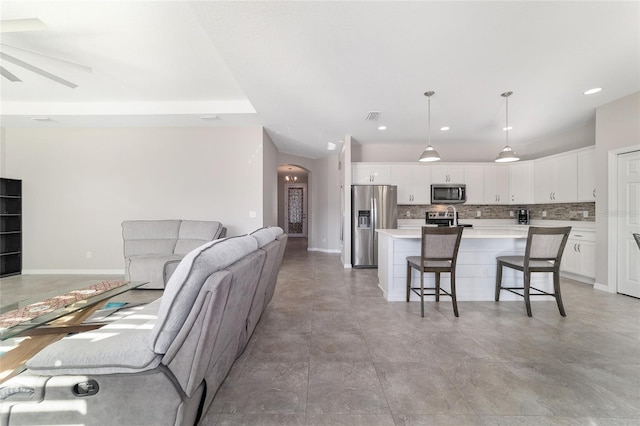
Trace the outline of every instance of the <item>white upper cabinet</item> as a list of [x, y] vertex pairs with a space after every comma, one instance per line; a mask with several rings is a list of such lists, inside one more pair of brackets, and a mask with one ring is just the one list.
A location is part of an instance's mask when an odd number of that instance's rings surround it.
[[510, 171], [510, 204], [529, 204], [533, 203], [533, 162], [523, 162], [509, 165]]
[[431, 167], [432, 174], [431, 175], [432, 183], [437, 184], [461, 184], [465, 182], [464, 175], [464, 167], [459, 165], [439, 165]]
[[578, 179], [577, 174], [577, 154], [565, 155], [538, 160], [534, 162], [534, 202], [541, 203], [573, 202], [577, 201], [577, 183]]
[[359, 163], [352, 164], [352, 184], [367, 184], [371, 185], [378, 184], [391, 184], [390, 165], [379, 165]]
[[595, 183], [595, 148], [591, 148], [591, 149], [578, 153], [578, 201], [592, 202], [596, 200]]
[[397, 185], [397, 204], [402, 205], [421, 205], [430, 204], [431, 169], [425, 165], [408, 164], [406, 165], [391, 165], [391, 180], [392, 184]]
[[484, 202], [487, 204], [509, 204], [510, 182], [510, 171], [508, 165], [495, 164], [497, 165], [488, 165], [484, 167]]
[[485, 167], [480, 165], [476, 166], [464, 166], [464, 173], [466, 189], [467, 204], [484, 204], [484, 171]]

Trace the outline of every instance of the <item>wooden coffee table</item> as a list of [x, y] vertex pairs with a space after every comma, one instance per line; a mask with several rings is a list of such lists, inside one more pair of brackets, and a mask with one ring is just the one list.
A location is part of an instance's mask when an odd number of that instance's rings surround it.
[[24, 370], [24, 363], [43, 348], [71, 333], [81, 332], [102, 327], [104, 323], [81, 324], [111, 298], [144, 285], [146, 281], [134, 282], [119, 281], [117, 282], [101, 282], [93, 284], [87, 283], [86, 287], [68, 293], [43, 300], [36, 298], [28, 299], [0, 308], [0, 318], [4, 318], [4, 322], [0, 322], [0, 341], [8, 341], [9, 338], [22, 340], [13, 348], [0, 356], [0, 384]]

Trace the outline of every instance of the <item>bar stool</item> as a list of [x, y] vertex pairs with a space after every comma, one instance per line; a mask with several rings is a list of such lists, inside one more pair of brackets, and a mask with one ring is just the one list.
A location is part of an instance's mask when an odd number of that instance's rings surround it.
[[[456, 297], [455, 282], [455, 273], [458, 250], [460, 245], [463, 227], [429, 227], [423, 226], [421, 237], [421, 256], [407, 256], [407, 278], [406, 301], [409, 302], [411, 291], [420, 296], [421, 304], [421, 316], [424, 317], [424, 295], [434, 295], [437, 303], [441, 295], [451, 296], [455, 316], [459, 317]], [[440, 287], [440, 273], [450, 273], [451, 279], [450, 293]], [[420, 287], [411, 287], [412, 279], [411, 275], [412, 267], [420, 271]], [[435, 287], [424, 287], [424, 273], [435, 273]], [[434, 290], [426, 294], [425, 290]]]
[[[532, 317], [530, 301], [530, 296], [546, 295], [555, 297], [561, 315], [566, 316], [561, 296], [559, 271], [563, 252], [572, 227], [533, 227], [529, 228], [525, 252], [524, 256], [503, 256], [497, 257], [497, 271], [495, 293], [495, 301], [499, 301], [500, 291], [506, 290], [525, 298], [527, 316]], [[535, 272], [553, 273], [553, 279], [554, 293], [549, 293], [530, 286], [531, 274]], [[524, 272], [524, 287], [502, 287], [502, 272], [504, 266]], [[522, 289], [522, 293], [515, 291]], [[532, 289], [536, 293], [531, 293]]]

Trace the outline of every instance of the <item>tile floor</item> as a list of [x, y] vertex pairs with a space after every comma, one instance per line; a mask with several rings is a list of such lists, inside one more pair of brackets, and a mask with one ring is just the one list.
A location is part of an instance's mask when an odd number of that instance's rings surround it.
[[[523, 302], [459, 302], [460, 317], [455, 319], [448, 299], [426, 304], [425, 318], [420, 318], [420, 303], [386, 302], [377, 286], [376, 270], [343, 270], [337, 255], [306, 251], [306, 240], [290, 238], [275, 294], [244, 354], [237, 361], [200, 424], [207, 425], [543, 425], [640, 425], [640, 300], [596, 291], [589, 286], [565, 279], [562, 283], [563, 297], [568, 316], [562, 319], [554, 302], [533, 302], [533, 319], [526, 316]], [[69, 276], [23, 276], [0, 279], [1, 303], [54, 286], [71, 285]], [[140, 302], [159, 298], [159, 291], [141, 290], [128, 293], [124, 300]], [[88, 277], [72, 276], [72, 280], [84, 280]]]

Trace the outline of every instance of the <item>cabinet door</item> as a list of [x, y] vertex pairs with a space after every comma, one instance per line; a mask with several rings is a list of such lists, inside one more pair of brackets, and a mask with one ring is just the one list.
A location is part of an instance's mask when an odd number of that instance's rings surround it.
[[563, 254], [561, 264], [561, 271], [568, 272], [578, 274], [579, 269], [578, 265], [579, 261], [578, 256], [578, 250], [577, 248], [580, 241], [574, 239], [568, 238]]
[[466, 166], [464, 172], [466, 186], [467, 204], [484, 204], [484, 166]]
[[522, 163], [510, 165], [510, 198], [509, 202], [512, 204], [529, 204], [533, 203], [533, 164], [530, 162], [524, 162]]
[[578, 247], [578, 250], [580, 258], [580, 270], [579, 274], [591, 278], [595, 278], [595, 243], [587, 241], [581, 241]]
[[458, 166], [443, 165], [441, 166], [432, 166], [431, 171], [432, 169], [431, 179], [432, 177], [432, 183], [441, 184], [451, 183], [454, 184], [456, 183], [461, 184], [465, 182], [464, 175], [464, 167]]
[[354, 164], [352, 166], [352, 184], [391, 184], [390, 173], [390, 166], [386, 165], [355, 164]]
[[490, 165], [484, 167], [484, 199], [486, 204], [508, 204], [509, 200], [509, 184], [510, 180], [509, 173], [509, 169], [508, 165]]
[[595, 149], [594, 149], [578, 154], [578, 201], [595, 201]]
[[555, 177], [555, 166], [552, 159], [547, 159], [545, 160], [539, 160], [534, 163], [534, 199], [535, 203], [548, 203], [553, 202], [552, 194], [553, 192], [553, 181]]
[[428, 166], [416, 165], [391, 165], [391, 183], [398, 186], [398, 204], [421, 205], [430, 203], [430, 194], [431, 172]]
[[555, 172], [553, 202], [573, 202], [577, 201], [577, 182], [578, 178], [577, 161], [577, 155], [573, 154], [568, 156], [558, 157], [555, 160]]

